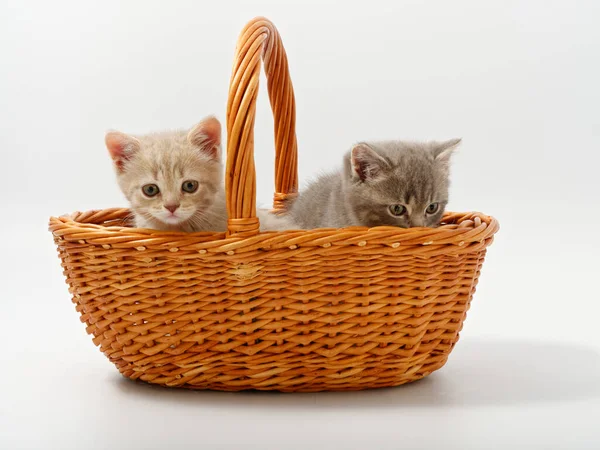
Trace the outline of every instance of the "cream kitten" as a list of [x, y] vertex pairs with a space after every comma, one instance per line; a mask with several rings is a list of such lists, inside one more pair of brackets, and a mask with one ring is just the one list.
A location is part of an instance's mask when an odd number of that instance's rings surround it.
[[461, 139], [454, 139], [443, 142], [427, 142], [388, 141], [356, 144], [345, 156], [343, 170], [320, 177], [301, 193], [292, 206], [290, 212], [291, 218], [302, 228], [361, 226], [370, 227], [388, 225], [403, 227], [435, 227], [439, 224], [448, 200], [450, 158]]
[[[108, 151], [113, 160], [119, 185], [131, 205], [136, 227], [170, 231], [226, 231], [227, 219], [221, 149], [221, 124], [215, 117], [207, 117], [189, 131], [170, 131], [134, 137], [117, 131], [107, 133], [105, 140]], [[273, 215], [264, 210], [258, 210], [257, 214], [261, 223], [261, 230], [283, 230], [295, 227], [291, 219]]]

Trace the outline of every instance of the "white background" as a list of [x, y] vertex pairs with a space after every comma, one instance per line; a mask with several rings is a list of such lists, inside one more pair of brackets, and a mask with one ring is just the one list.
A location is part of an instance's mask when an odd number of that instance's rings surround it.
[[[0, 5], [0, 237], [0, 448], [5, 449], [158, 449], [173, 448], [316, 449], [456, 449], [487, 448], [600, 449], [599, 246], [598, 242], [600, 141], [600, 2], [591, 1], [302, 1], [167, 1], [3, 1]], [[48, 217], [66, 212], [124, 205], [102, 140], [109, 127], [133, 133], [190, 126], [211, 112], [224, 121], [227, 90], [236, 38], [246, 21], [259, 14], [273, 19], [284, 38], [296, 91], [301, 180], [338, 165], [344, 152], [354, 141], [386, 138], [445, 139], [462, 136], [465, 142], [454, 161], [450, 210], [479, 210], [498, 217], [502, 228], [490, 250], [460, 342], [445, 368], [423, 381], [399, 388], [357, 393], [295, 395], [174, 391], [125, 381], [92, 343], [72, 306], [46, 225]], [[268, 204], [272, 194], [272, 122], [263, 82], [256, 127], [259, 204]]]

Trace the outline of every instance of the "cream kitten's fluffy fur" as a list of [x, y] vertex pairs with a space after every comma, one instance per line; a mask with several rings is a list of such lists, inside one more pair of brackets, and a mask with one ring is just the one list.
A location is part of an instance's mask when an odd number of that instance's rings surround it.
[[[115, 164], [119, 186], [130, 203], [136, 227], [170, 231], [226, 231], [227, 219], [221, 150], [221, 125], [215, 117], [208, 117], [192, 128], [189, 132], [179, 131], [157, 133], [134, 137], [117, 131], [107, 133], [105, 140], [107, 148]], [[290, 219], [272, 215], [260, 209], [257, 213], [261, 223], [261, 230], [280, 230], [294, 228]]]

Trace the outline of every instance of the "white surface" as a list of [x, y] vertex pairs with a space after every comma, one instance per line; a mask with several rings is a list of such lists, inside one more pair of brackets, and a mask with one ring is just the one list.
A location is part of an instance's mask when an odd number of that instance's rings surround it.
[[[600, 449], [600, 382], [598, 201], [600, 69], [600, 3], [591, 1], [418, 2], [414, 1], [357, 2], [256, 2], [65, 2], [3, 1], [0, 6], [0, 152], [1, 232], [0, 285], [0, 449], [72, 449], [232, 448], [257, 449], [480, 449]], [[464, 138], [464, 146], [454, 162], [451, 210], [480, 210], [498, 217], [502, 228], [490, 250], [461, 340], [446, 367], [424, 381], [400, 388], [357, 393], [299, 395], [173, 391], [126, 382], [93, 345], [72, 306], [46, 225], [48, 216], [78, 210], [124, 205], [103, 146], [103, 132], [110, 127], [135, 132], [190, 125], [212, 112], [223, 120], [234, 42], [245, 21], [260, 13], [271, 18], [281, 31], [288, 51], [297, 97], [301, 179], [338, 164], [344, 151], [356, 140], [378, 138]], [[260, 98], [256, 132], [259, 203], [268, 204], [272, 189], [272, 123], [264, 89]]]

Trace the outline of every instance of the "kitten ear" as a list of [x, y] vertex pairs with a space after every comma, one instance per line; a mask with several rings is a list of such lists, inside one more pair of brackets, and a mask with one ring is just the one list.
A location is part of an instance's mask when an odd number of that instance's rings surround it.
[[435, 160], [448, 164], [451, 156], [460, 144], [462, 140], [461, 138], [458, 138], [438, 143], [433, 147], [432, 152]]
[[132, 157], [140, 148], [140, 142], [135, 137], [116, 131], [109, 131], [105, 137], [105, 143], [110, 155], [113, 160], [118, 171], [121, 172], [124, 167], [124, 163]]
[[374, 180], [380, 175], [382, 171], [389, 167], [388, 162], [383, 158], [368, 145], [364, 143], [359, 143], [352, 148], [350, 157], [352, 169], [352, 176], [361, 180], [361, 181]]
[[187, 136], [188, 142], [195, 147], [199, 148], [204, 153], [214, 159], [220, 160], [221, 156], [221, 123], [214, 117], [211, 116], [204, 119], [190, 130]]

